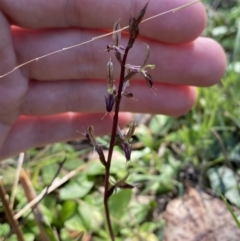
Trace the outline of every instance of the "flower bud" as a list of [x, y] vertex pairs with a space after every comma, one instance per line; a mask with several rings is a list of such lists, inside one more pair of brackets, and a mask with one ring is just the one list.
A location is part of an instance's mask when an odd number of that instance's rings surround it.
[[98, 144], [96, 147], [96, 150], [99, 156], [99, 158], [101, 162], [105, 167], [106, 165], [106, 160], [102, 149]]
[[107, 86], [108, 86], [107, 90], [109, 94], [112, 94], [115, 88], [113, 82], [114, 82], [113, 77], [114, 79], [113, 65], [112, 61], [110, 60], [112, 59], [110, 59], [107, 64], [107, 77], [106, 75], [107, 82]]
[[138, 23], [136, 19], [133, 16], [131, 19], [130, 17], [129, 26], [129, 31], [130, 35], [128, 45], [129, 50], [133, 45], [133, 44], [139, 33]]
[[107, 112], [111, 112], [113, 108], [115, 101], [115, 95], [113, 94], [108, 94], [108, 96], [105, 96], [106, 110]]
[[136, 19], [138, 23], [139, 24], [142, 20], [145, 14], [147, 7], [149, 3], [149, 2], [146, 4], [145, 4], [144, 8], [140, 11]]
[[122, 147], [123, 150], [127, 161], [130, 161], [131, 157], [131, 153], [132, 149], [130, 144], [128, 143], [124, 143], [123, 142]]

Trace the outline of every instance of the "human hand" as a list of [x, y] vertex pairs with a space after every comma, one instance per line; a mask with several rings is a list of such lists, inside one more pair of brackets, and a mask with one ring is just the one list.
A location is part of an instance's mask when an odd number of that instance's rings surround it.
[[[107, 44], [112, 44], [109, 37], [97, 40], [89, 44], [53, 55], [27, 65], [0, 79], [0, 160], [33, 147], [55, 142], [79, 138], [78, 130], [91, 124], [95, 127], [97, 135], [109, 133], [111, 118], [106, 118], [100, 121], [105, 111], [104, 95], [106, 95], [106, 63], [112, 55], [103, 51]], [[135, 65], [142, 64], [147, 47], [142, 43], [147, 43], [150, 47], [151, 54], [148, 62], [156, 65], [155, 71], [150, 72], [153, 78], [156, 96], [150, 91], [140, 76], [131, 82], [132, 91], [137, 101], [127, 99], [122, 101], [122, 111], [127, 112], [158, 113], [175, 116], [183, 114], [190, 110], [196, 99], [196, 90], [194, 86], [209, 86], [218, 82], [224, 73], [226, 64], [225, 55], [221, 47], [213, 40], [199, 36], [202, 32], [206, 23], [206, 15], [203, 5], [199, 3], [184, 10], [162, 16], [140, 25], [140, 32], [141, 36], [134, 45], [127, 62]], [[89, 40], [93, 37], [106, 33], [106, 29], [111, 29], [114, 23], [121, 18], [120, 26], [126, 26], [132, 10], [137, 12], [146, 4], [145, 0], [124, 1], [120, 0], [103, 0], [99, 1], [89, 0], [54, 1], [40, 0], [33, 2], [29, 0], [0, 0], [0, 7], [1, 11], [0, 18], [0, 76], [22, 63], [53, 51]], [[145, 18], [192, 1], [189, 0], [156, 0], [150, 2], [146, 13]], [[130, 114], [121, 114], [121, 123], [126, 124], [130, 118]], [[122, 41], [126, 42], [127, 36], [122, 35]], [[114, 61], [114, 68], [118, 70], [118, 65]]]

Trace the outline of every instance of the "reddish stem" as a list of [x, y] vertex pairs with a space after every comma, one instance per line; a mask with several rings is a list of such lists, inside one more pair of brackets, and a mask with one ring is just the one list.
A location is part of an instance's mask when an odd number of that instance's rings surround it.
[[119, 83], [118, 92], [115, 103], [115, 113], [113, 118], [113, 122], [111, 136], [110, 144], [109, 148], [107, 161], [105, 169], [106, 169], [105, 175], [104, 194], [104, 204], [106, 217], [108, 229], [109, 229], [110, 236], [112, 241], [116, 240], [115, 239], [112, 227], [109, 209], [108, 204], [109, 194], [108, 196], [109, 184], [110, 171], [111, 165], [112, 155], [114, 147], [116, 135], [117, 134], [118, 120], [119, 113], [121, 100], [122, 96], [122, 90], [124, 81], [125, 71], [125, 66], [127, 58], [128, 53], [131, 47], [127, 47], [123, 56], [121, 67], [120, 81]]

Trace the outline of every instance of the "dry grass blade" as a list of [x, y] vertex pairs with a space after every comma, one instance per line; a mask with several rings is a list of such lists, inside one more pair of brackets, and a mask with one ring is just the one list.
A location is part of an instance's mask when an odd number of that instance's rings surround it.
[[15, 233], [17, 237], [18, 241], [24, 241], [23, 233], [22, 232], [19, 226], [18, 222], [14, 216], [13, 210], [11, 208], [9, 204], [9, 201], [7, 197], [7, 194], [2, 183], [2, 179], [0, 179], [0, 198], [2, 201], [2, 205], [3, 205], [6, 216], [7, 219], [12, 229]]
[[24, 160], [24, 153], [20, 153], [18, 160], [18, 162], [16, 174], [12, 190], [10, 201], [10, 207], [13, 208], [14, 204], [15, 196], [17, 191], [17, 187], [19, 180], [21, 170]]
[[[30, 202], [35, 198], [36, 198], [36, 193], [28, 176], [24, 169], [21, 169], [20, 178], [20, 182], [23, 188], [25, 194], [29, 203]], [[44, 218], [41, 211], [40, 207], [37, 205], [32, 209], [35, 221], [39, 228], [41, 240], [47, 241], [51, 241], [50, 240], [43, 227], [41, 223]]]
[[19, 219], [24, 213], [30, 209], [40, 201], [45, 195], [50, 193], [56, 189], [76, 175], [80, 172], [86, 169], [86, 165], [84, 165], [70, 172], [62, 178], [57, 180], [55, 179], [49, 187], [42, 190], [42, 192], [35, 198], [30, 202], [14, 216], [15, 219]]

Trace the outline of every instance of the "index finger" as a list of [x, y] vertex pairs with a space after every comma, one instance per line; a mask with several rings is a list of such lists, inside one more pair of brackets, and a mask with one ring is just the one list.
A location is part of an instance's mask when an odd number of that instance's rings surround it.
[[[121, 18], [121, 25], [124, 26], [128, 25], [128, 20], [134, 12], [138, 13], [148, 1], [144, 0], [103, 0], [99, 1], [91, 0], [73, 0], [69, 1], [61, 0], [56, 1], [40, 0], [30, 1], [32, 0], [1, 0], [0, 5], [1, 9], [5, 15], [7, 15], [13, 25], [17, 25], [26, 28], [62, 28], [73, 27], [101, 29], [111, 29], [114, 23]], [[142, 24], [141, 29], [141, 34], [146, 37], [168, 43], [184, 43], [192, 41], [201, 34], [206, 24], [206, 15], [204, 7], [200, 2], [183, 10], [161, 16], [161, 17]], [[164, 12], [191, 2], [194, 0], [155, 0], [150, 2], [146, 13], [145, 18]]]

